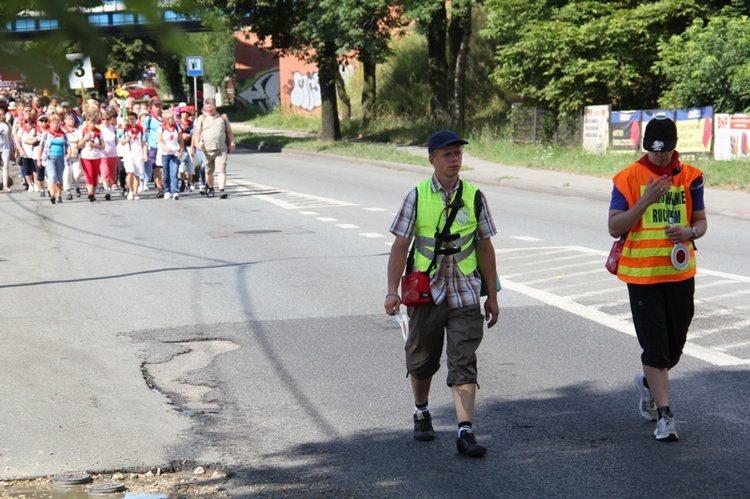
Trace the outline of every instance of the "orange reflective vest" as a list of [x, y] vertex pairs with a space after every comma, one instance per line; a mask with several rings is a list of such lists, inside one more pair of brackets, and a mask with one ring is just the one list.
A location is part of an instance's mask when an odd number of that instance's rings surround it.
[[[678, 270], [672, 265], [671, 256], [674, 245], [664, 231], [669, 226], [671, 218], [675, 226], [687, 226], [691, 225], [692, 209], [692, 199], [690, 193], [690, 185], [702, 175], [701, 171], [691, 165], [681, 164], [681, 171], [673, 177], [671, 188], [656, 202], [649, 206], [643, 216], [627, 235], [620, 260], [617, 274], [619, 279], [627, 283], [636, 284], [647, 284], [682, 281], [694, 276], [696, 272], [696, 265], [693, 245], [687, 242], [690, 252], [690, 264], [683, 270]], [[614, 177], [614, 183], [619, 192], [626, 198], [629, 207], [633, 206], [641, 197], [650, 180], [658, 177], [645, 166], [635, 162]]]

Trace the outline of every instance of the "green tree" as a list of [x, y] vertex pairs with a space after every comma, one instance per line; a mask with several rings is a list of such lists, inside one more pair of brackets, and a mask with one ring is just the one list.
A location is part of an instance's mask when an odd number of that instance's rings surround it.
[[418, 31], [426, 35], [428, 50], [428, 71], [427, 76], [430, 86], [430, 119], [433, 125], [439, 125], [450, 122], [459, 128], [463, 126], [465, 111], [466, 76], [469, 65], [469, 52], [471, 44], [472, 26], [472, 13], [477, 0], [452, 0], [449, 5], [445, 0], [405, 0], [405, 15], [415, 22]]
[[[88, 24], [87, 17], [80, 9], [98, 7], [104, 4], [103, 0], [4, 0], [0, 5], [0, 54], [4, 66], [17, 69], [29, 75], [30, 79], [41, 82], [50, 81], [50, 69], [61, 75], [66, 75], [70, 66], [64, 55], [71, 52], [84, 52], [89, 55], [94, 63], [106, 66], [108, 62], [116, 62], [109, 59], [110, 43], [103, 42], [102, 34]], [[159, 53], [178, 53], [184, 36], [175, 28], [160, 20], [159, 3], [153, 0], [123, 0], [125, 7], [130, 11], [135, 12], [144, 17], [159, 34], [155, 39], [154, 45]], [[9, 23], [28, 11], [36, 11], [59, 22], [59, 29], [52, 31], [34, 33], [36, 39], [32, 42], [20, 43], [8, 42], [15, 36], [5, 28]]]
[[430, 120], [434, 126], [448, 122], [449, 118], [450, 75], [447, 57], [447, 46], [448, 13], [445, 0], [405, 0], [406, 10], [404, 14], [416, 23], [417, 30], [425, 35], [427, 40], [428, 60], [427, 76], [430, 86]]
[[187, 43], [183, 50], [183, 56], [202, 56], [204, 63], [204, 74], [203, 79], [218, 89], [223, 89], [226, 78], [235, 78], [235, 51], [236, 41], [229, 17], [217, 10], [212, 9], [203, 13], [201, 17], [204, 25], [210, 27], [210, 31], [189, 34]]
[[612, 0], [602, 1], [487, 0], [489, 20], [488, 32], [501, 42], [496, 55], [497, 66], [492, 78], [503, 91], [516, 94], [525, 102], [550, 108], [560, 113], [577, 113], [583, 105], [607, 103], [621, 109], [656, 106], [665, 85], [664, 78], [652, 70], [659, 55], [658, 42], [681, 32], [696, 18], [706, 17], [718, 3], [694, 0], [656, 0], [644, 2]]
[[377, 90], [376, 73], [377, 65], [383, 62], [390, 53], [389, 45], [392, 30], [403, 26], [405, 21], [401, 14], [402, 9], [385, 0], [343, 0], [341, 7], [348, 20], [342, 28], [342, 36], [341, 43], [344, 50], [353, 51], [361, 64], [363, 71], [364, 82], [361, 100], [362, 108], [362, 123], [367, 124], [375, 115]]
[[706, 22], [698, 18], [684, 33], [673, 36], [659, 45], [659, 59], [654, 66], [654, 71], [664, 77], [667, 88], [659, 100], [660, 105], [666, 107], [692, 107], [713, 104], [716, 112], [733, 112], [746, 111], [750, 106], [750, 24], [747, 16], [737, 16], [734, 10], [728, 9], [720, 15], [711, 18]]
[[333, 0], [220, 0], [214, 1], [202, 0], [201, 6], [216, 8], [227, 14], [233, 27], [238, 28], [246, 28], [257, 35], [261, 41], [269, 41], [272, 48], [282, 54], [293, 54], [317, 65], [319, 72], [319, 80], [321, 91], [322, 138], [329, 141], [340, 140], [341, 135], [336, 96], [336, 79], [340, 42], [341, 17], [339, 3]]

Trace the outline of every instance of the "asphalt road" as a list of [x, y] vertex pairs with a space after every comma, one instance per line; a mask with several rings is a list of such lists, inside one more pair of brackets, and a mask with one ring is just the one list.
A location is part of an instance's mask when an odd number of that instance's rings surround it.
[[171, 202], [146, 195], [141, 201], [71, 202], [56, 207], [22, 191], [0, 198], [2, 331], [0, 335], [0, 479], [41, 476], [74, 469], [91, 471], [148, 469], [183, 460], [222, 464], [232, 475], [224, 486], [232, 496], [431, 497], [746, 497], [748, 493], [750, 323], [750, 260], [742, 249], [750, 246], [750, 224], [745, 218], [711, 216], [709, 236], [699, 242], [698, 310], [685, 356], [672, 375], [672, 403], [683, 435], [679, 444], [654, 442], [652, 425], [638, 416], [632, 378], [639, 366], [639, 350], [630, 325], [625, 287], [602, 268], [611, 240], [606, 233], [606, 201], [598, 195], [557, 196], [542, 189], [520, 190], [490, 181], [482, 184], [500, 232], [494, 239], [502, 282], [500, 323], [488, 331], [479, 353], [480, 385], [475, 426], [479, 440], [490, 448], [486, 459], [466, 459], [455, 452], [455, 419], [443, 369], [437, 374], [430, 402], [438, 438], [432, 443], [415, 442], [411, 436], [412, 403], [403, 365], [403, 341], [394, 319], [382, 313], [390, 221], [404, 193], [430, 171], [312, 155], [239, 152], [232, 158], [230, 199], [207, 199], [193, 193]]

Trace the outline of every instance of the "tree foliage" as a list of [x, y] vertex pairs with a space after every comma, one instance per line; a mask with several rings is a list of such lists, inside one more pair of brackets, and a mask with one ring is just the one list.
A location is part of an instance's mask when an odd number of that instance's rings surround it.
[[374, 64], [381, 60], [385, 55], [389, 33], [389, 4], [381, 0], [222, 0], [213, 1], [204, 0], [203, 5], [218, 8], [229, 16], [234, 27], [246, 28], [257, 36], [262, 43], [270, 43], [272, 48], [282, 54], [291, 54], [318, 65], [322, 105], [322, 135], [324, 140], [339, 140], [341, 136], [336, 97], [336, 81], [339, 61], [352, 51], [364, 54], [367, 61]]
[[654, 0], [642, 2], [614, 0], [586, 1], [505, 0], [486, 0], [489, 22], [488, 33], [501, 42], [496, 54], [496, 68], [492, 77], [502, 90], [516, 94], [526, 102], [547, 107], [562, 113], [576, 113], [585, 105], [607, 103], [621, 109], [655, 107], [667, 84], [664, 74], [653, 69], [658, 60], [660, 42], [682, 32], [695, 19], [705, 18], [724, 2], [712, 2], [696, 0]]
[[664, 77], [667, 88], [658, 101], [662, 107], [690, 107], [713, 104], [717, 112], [736, 112], [746, 110], [750, 107], [750, 25], [747, 16], [737, 16], [733, 10], [727, 10], [705, 22], [698, 18], [687, 30], [664, 41], [659, 46], [659, 58], [654, 68], [656, 73]]
[[[50, 80], [50, 70], [64, 76], [70, 68], [64, 55], [74, 52], [83, 52], [90, 56], [94, 64], [100, 67], [121, 67], [129, 71], [135, 64], [135, 56], [149, 56], [142, 63], [148, 64], [166, 55], [179, 53], [180, 47], [184, 42], [184, 35], [176, 28], [161, 21], [159, 3], [153, 0], [122, 0], [126, 9], [143, 16], [160, 35], [150, 41], [144, 38], [131, 38], [126, 42], [119, 43], [113, 38], [105, 38], [88, 24], [87, 16], [81, 9], [97, 7], [104, 5], [103, 0], [4, 0], [0, 4], [0, 55], [4, 67], [12, 68], [28, 75], [31, 80], [46, 86]], [[39, 32], [33, 42], [8, 42], [12, 34], [5, 29], [8, 23], [30, 11], [38, 12], [59, 22], [59, 30]], [[124, 56], [124, 60], [115, 59], [109, 55], [113, 49]], [[130, 42], [134, 47], [125, 47]]]

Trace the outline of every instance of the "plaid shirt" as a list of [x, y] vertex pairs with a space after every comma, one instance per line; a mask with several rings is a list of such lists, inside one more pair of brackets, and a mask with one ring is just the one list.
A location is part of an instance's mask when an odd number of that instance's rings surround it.
[[[432, 299], [437, 305], [447, 298], [449, 308], [456, 308], [478, 304], [480, 299], [481, 277], [478, 269], [469, 275], [464, 275], [459, 268], [454, 255], [438, 255], [437, 264], [437, 270], [431, 277], [430, 284]], [[414, 235], [416, 218], [415, 213], [415, 203], [417, 196], [417, 187], [408, 190], [389, 231], [396, 236], [411, 239]], [[497, 233], [485, 196], [481, 193], [483, 208], [478, 217], [475, 239], [489, 239]], [[434, 173], [431, 179], [432, 190], [441, 194], [446, 210], [449, 210], [450, 201], [454, 191], [447, 192], [440, 183]]]

